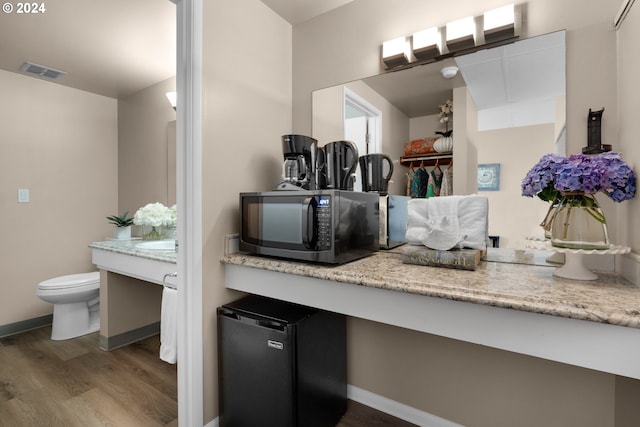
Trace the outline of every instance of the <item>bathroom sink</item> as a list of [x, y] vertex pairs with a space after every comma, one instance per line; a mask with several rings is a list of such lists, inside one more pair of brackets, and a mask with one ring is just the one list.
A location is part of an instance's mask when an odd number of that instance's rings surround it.
[[136, 247], [139, 249], [152, 250], [171, 251], [175, 251], [175, 240], [158, 240], [156, 241], [147, 241], [136, 243]]

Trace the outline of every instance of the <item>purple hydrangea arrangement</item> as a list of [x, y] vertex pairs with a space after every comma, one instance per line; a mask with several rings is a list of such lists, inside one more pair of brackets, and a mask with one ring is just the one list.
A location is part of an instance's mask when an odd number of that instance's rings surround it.
[[559, 156], [554, 154], [546, 154], [540, 160], [527, 174], [522, 182], [522, 195], [528, 197], [536, 196], [545, 201], [554, 201], [561, 193], [580, 192], [587, 194], [595, 194], [601, 191], [618, 203], [633, 198], [636, 190], [636, 176], [632, 169], [622, 160], [619, 153], [608, 152], [596, 155], [575, 154], [568, 157]]
[[537, 196], [542, 200], [552, 202], [558, 197], [558, 192], [555, 188], [555, 178], [557, 173], [566, 158], [555, 154], [545, 154], [531, 170], [526, 175], [522, 182], [522, 196], [531, 197]]

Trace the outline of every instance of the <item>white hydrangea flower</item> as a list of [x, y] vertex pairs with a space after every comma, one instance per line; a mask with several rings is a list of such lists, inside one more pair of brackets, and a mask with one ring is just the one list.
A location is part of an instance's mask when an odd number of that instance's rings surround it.
[[175, 203], [172, 207], [168, 208], [167, 213], [168, 213], [166, 219], [165, 217], [165, 222], [163, 225], [167, 227], [174, 228], [176, 227], [177, 215], [177, 209]]
[[135, 213], [133, 221], [135, 225], [143, 225], [155, 227], [166, 225], [167, 219], [171, 217], [171, 214], [169, 209], [161, 203], [158, 202], [154, 203], [150, 203], [141, 208]]

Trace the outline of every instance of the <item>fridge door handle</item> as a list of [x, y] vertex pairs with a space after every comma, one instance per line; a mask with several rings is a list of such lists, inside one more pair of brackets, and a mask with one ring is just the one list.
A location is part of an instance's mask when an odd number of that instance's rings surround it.
[[285, 325], [281, 323], [267, 320], [256, 320], [256, 325], [275, 330], [284, 331], [285, 329]]

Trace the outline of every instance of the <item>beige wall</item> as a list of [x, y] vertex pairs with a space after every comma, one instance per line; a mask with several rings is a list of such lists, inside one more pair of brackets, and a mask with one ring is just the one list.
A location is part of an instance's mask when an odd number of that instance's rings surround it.
[[[175, 200], [168, 200], [168, 158], [175, 160], [175, 153], [169, 158], [168, 141], [168, 132], [175, 129], [174, 123], [176, 116], [165, 95], [168, 91], [175, 91], [176, 86], [175, 77], [151, 86], [118, 101], [118, 213], [129, 211], [132, 217], [137, 209], [151, 202], [160, 202], [168, 206], [174, 204]], [[175, 189], [175, 174], [171, 177]], [[175, 171], [175, 165], [171, 170]]]
[[[639, 395], [639, 382], [596, 372], [413, 332], [400, 330], [351, 318], [349, 328], [349, 379], [352, 384], [466, 425], [483, 426], [543, 425], [618, 426], [637, 424], [640, 416], [621, 394]], [[640, 112], [635, 95], [640, 64], [634, 49], [638, 41], [638, 17], [631, 17], [631, 22], [620, 36], [621, 59], [630, 68], [622, 72], [621, 81], [626, 85], [618, 91], [629, 95], [621, 97], [620, 134], [627, 138], [618, 141], [618, 113], [616, 75], [616, 34], [610, 24], [622, 1], [531, 0], [526, 3], [526, 36], [533, 36], [563, 29], [567, 29], [567, 119], [568, 153], [579, 152], [586, 143], [586, 120], [588, 109], [606, 108], [603, 124], [603, 143], [612, 143], [637, 170], [640, 151], [632, 137], [638, 134], [636, 115]], [[506, 0], [459, 0], [453, 8], [443, 8], [442, 3], [434, 0], [356, 0], [346, 6], [294, 27], [293, 122], [295, 132], [306, 133], [310, 131], [312, 90], [366, 77], [380, 72], [379, 49], [383, 41], [469, 15], [479, 15], [485, 10], [507, 4]], [[635, 200], [619, 206], [606, 206], [605, 210], [611, 217], [622, 216], [626, 224], [611, 224], [613, 236], [617, 236], [617, 226], [640, 230], [640, 219]], [[640, 251], [638, 230], [628, 239], [636, 253]], [[639, 13], [637, 5], [632, 13]]]
[[543, 239], [543, 231], [539, 224], [547, 213], [548, 205], [535, 198], [521, 197], [521, 181], [532, 166], [532, 159], [538, 159], [543, 155], [554, 151], [554, 124], [547, 124], [478, 132], [475, 136], [478, 149], [478, 164], [500, 164], [500, 191], [483, 191], [479, 193], [489, 199], [489, 235], [500, 235], [500, 247], [524, 249], [526, 244], [525, 238], [533, 236]]
[[100, 340], [112, 338], [160, 322], [161, 315], [162, 291], [163, 287], [157, 284], [122, 275], [105, 270], [101, 270], [100, 287]]
[[281, 135], [291, 133], [291, 26], [258, 0], [204, 2], [203, 69], [204, 106], [203, 117], [203, 284], [204, 412], [205, 424], [218, 416], [216, 326], [215, 309], [224, 303], [239, 297], [238, 293], [224, 290], [224, 267], [219, 261], [223, 255], [224, 235], [239, 231], [238, 193], [245, 191], [260, 191], [274, 189], [280, 176], [282, 162]]
[[332, 141], [344, 139], [344, 87], [346, 87], [368, 102], [380, 111], [382, 116], [382, 132], [380, 136], [381, 144], [381, 152], [390, 156], [394, 161], [394, 170], [389, 187], [389, 193], [394, 194], [406, 194], [406, 180], [405, 169], [399, 166], [399, 158], [403, 152], [403, 144], [398, 144], [397, 141], [407, 141], [409, 137], [410, 126], [408, 117], [362, 81], [357, 81], [313, 92], [312, 98], [314, 111], [311, 136], [317, 139], [320, 147]]
[[[618, 119], [619, 134], [613, 145], [622, 152], [626, 161], [633, 167], [636, 173], [640, 173], [640, 145], [637, 140], [640, 130], [640, 121], [637, 117], [640, 113], [640, 105], [638, 97], [640, 90], [640, 82], [638, 78], [640, 71], [640, 58], [637, 53], [640, 40], [640, 5], [635, 3], [621, 29], [617, 32], [618, 54], [618, 82], [617, 87], [619, 112]], [[620, 229], [618, 235], [620, 243], [624, 243], [633, 247], [636, 254], [640, 252], [640, 197], [637, 196], [633, 199], [621, 204], [617, 218]], [[609, 114], [606, 110], [604, 114]]]
[[[0, 247], [0, 269], [2, 276], [0, 283], [0, 326], [52, 313], [52, 305], [41, 301], [35, 294], [38, 282], [57, 276], [95, 270], [88, 244], [111, 234], [112, 229], [103, 218], [114, 213], [117, 207], [117, 109], [116, 100], [10, 72], [0, 71], [0, 83], [2, 98], [0, 105], [0, 196], [1, 209], [0, 232], [3, 243]], [[29, 189], [31, 202], [17, 203], [17, 188]]]

